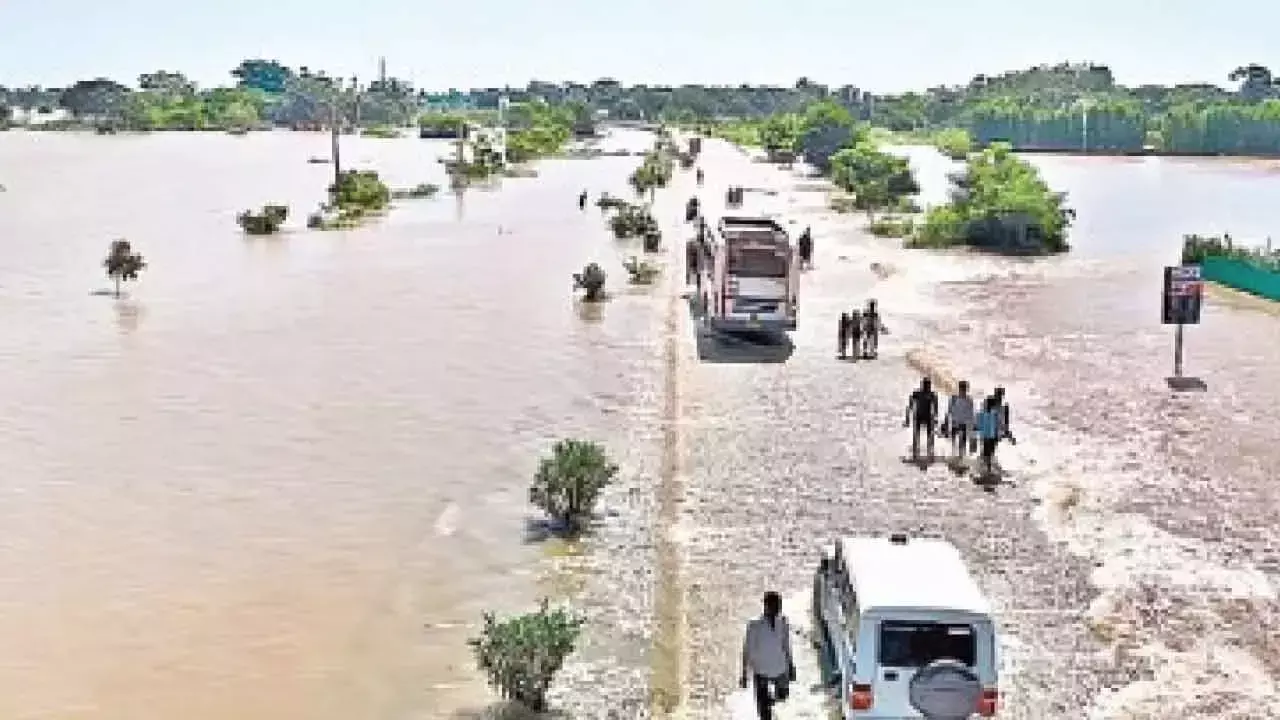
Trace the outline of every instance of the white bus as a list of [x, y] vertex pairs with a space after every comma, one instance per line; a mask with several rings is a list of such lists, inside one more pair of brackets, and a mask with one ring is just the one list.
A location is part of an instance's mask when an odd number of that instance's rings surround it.
[[726, 216], [719, 219], [714, 226], [704, 225], [694, 255], [699, 259], [693, 274], [697, 284], [696, 295], [704, 319], [712, 330], [725, 333], [744, 332], [789, 332], [797, 328], [799, 277], [799, 258], [786, 230], [775, 220], [765, 217]]

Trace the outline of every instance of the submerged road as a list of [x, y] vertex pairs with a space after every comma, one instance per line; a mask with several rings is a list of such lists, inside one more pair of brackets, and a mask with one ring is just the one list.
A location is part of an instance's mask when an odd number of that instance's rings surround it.
[[[1048, 390], [1022, 377], [1010, 385], [1023, 447], [1004, 451], [1008, 477], [999, 488], [983, 488], [940, 463], [924, 471], [902, 461], [910, 440], [901, 426], [906, 395], [925, 371], [940, 379], [969, 376], [981, 394], [991, 389], [980, 348], [956, 360], [940, 353], [937, 313], [912, 277], [914, 267], [937, 263], [937, 256], [909, 253], [859, 231], [863, 218], [832, 218], [820, 209], [824, 197], [789, 173], [761, 165], [723, 143], [710, 142], [703, 154], [708, 180], [703, 202], [718, 204], [728, 183], [777, 192], [748, 192], [746, 208], [776, 211], [786, 220], [815, 224], [817, 269], [804, 278], [795, 348], [716, 347], [698, 339], [692, 323], [684, 317], [680, 381], [681, 441], [685, 451], [677, 519], [658, 536], [675, 538], [682, 550], [677, 587], [658, 587], [658, 598], [678, 597], [684, 646], [679, 686], [658, 689], [681, 700], [671, 717], [712, 718], [732, 717], [744, 699], [735, 691], [743, 622], [757, 613], [762, 592], [775, 588], [791, 599], [792, 622], [803, 627], [817, 548], [841, 535], [901, 531], [947, 538], [959, 546], [998, 610], [1002, 630], [1004, 718], [1280, 717], [1274, 694], [1277, 670], [1264, 665], [1275, 642], [1274, 578], [1253, 565], [1275, 559], [1275, 548], [1256, 544], [1239, 562], [1213, 557], [1201, 542], [1156, 531], [1145, 519], [1098, 511], [1090, 546], [1057, 531], [1082, 498], [1053, 484], [1054, 459], [1049, 423], [1027, 409]], [[874, 296], [880, 300], [890, 330], [877, 361], [849, 363], [834, 360], [834, 317]], [[817, 677], [809, 662], [787, 717], [824, 718], [823, 695], [804, 691]], [[1189, 658], [1187, 633], [1220, 642], [1215, 658]], [[1195, 609], [1220, 602], [1254, 615], [1254, 621]], [[1218, 513], [1244, 512], [1247, 495], [1219, 500]], [[1096, 342], [1123, 344], [1123, 329]], [[1164, 458], [1143, 467], [1158, 473]], [[988, 308], [1000, 317], [998, 295]], [[873, 273], [872, 262], [890, 269]]]

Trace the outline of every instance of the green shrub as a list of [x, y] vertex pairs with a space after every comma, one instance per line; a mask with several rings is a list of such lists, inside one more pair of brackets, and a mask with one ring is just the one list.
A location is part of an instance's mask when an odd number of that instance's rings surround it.
[[888, 238], [905, 238], [912, 235], [915, 225], [912, 218], [880, 217], [869, 224], [868, 229], [874, 236]]
[[564, 608], [551, 608], [544, 598], [535, 612], [500, 620], [492, 613], [484, 613], [481, 633], [467, 642], [473, 651], [478, 669], [485, 674], [487, 682], [505, 700], [517, 702], [535, 712], [544, 712], [547, 708], [546, 696], [553, 680], [575, 648], [585, 619]]
[[288, 217], [289, 211], [288, 206], [271, 204], [263, 206], [260, 212], [255, 214], [247, 210], [237, 215], [237, 223], [247, 234], [256, 235], [266, 235], [278, 232]]
[[653, 264], [635, 257], [629, 257], [623, 264], [629, 275], [629, 280], [632, 285], [649, 285], [655, 282], [661, 273], [660, 268]]
[[529, 491], [530, 502], [547, 514], [561, 532], [572, 534], [580, 532], [593, 513], [600, 494], [613, 480], [619, 470], [618, 466], [610, 461], [602, 445], [589, 441], [567, 439], [556, 442], [550, 455], [541, 459]]

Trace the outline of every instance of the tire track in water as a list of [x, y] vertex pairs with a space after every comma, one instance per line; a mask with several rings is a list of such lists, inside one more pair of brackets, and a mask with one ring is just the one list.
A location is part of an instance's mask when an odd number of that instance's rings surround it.
[[684, 688], [687, 617], [684, 586], [681, 575], [681, 549], [675, 535], [683, 489], [683, 456], [680, 426], [681, 414], [680, 391], [681, 352], [683, 267], [678, 262], [678, 248], [673, 248], [668, 257], [666, 294], [668, 299], [666, 315], [664, 359], [662, 459], [656, 494], [657, 514], [654, 526], [655, 559], [654, 594], [654, 632], [651, 653], [651, 718], [668, 718], [677, 716], [684, 703]]

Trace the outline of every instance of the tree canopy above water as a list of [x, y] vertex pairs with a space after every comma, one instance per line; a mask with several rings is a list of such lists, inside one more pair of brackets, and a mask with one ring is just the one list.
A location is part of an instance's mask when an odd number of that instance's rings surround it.
[[[496, 110], [503, 97], [515, 104], [537, 101], [574, 108], [575, 119], [592, 119], [599, 110], [613, 118], [688, 123], [777, 117], [758, 127], [739, 127], [734, 130], [762, 142], [761, 131], [767, 131], [769, 147], [785, 153], [795, 144], [794, 117], [807, 115], [815, 104], [842, 109], [853, 120], [897, 131], [930, 132], [948, 128], [965, 128], [979, 145], [1002, 139], [1017, 149], [1089, 150], [1115, 152], [1141, 151], [1145, 146], [1185, 153], [1280, 154], [1280, 121], [1274, 103], [1280, 100], [1280, 90], [1269, 68], [1254, 62], [1223, 70], [1217, 81], [1235, 85], [1231, 89], [1207, 82], [1126, 87], [1118, 83], [1107, 65], [1061, 63], [972, 78], [968, 83], [897, 94], [872, 94], [850, 84], [832, 88], [801, 77], [793, 86], [627, 86], [609, 77], [586, 83], [531, 81], [523, 87], [481, 88], [445, 94], [468, 108]], [[344, 124], [409, 126], [438, 96], [391, 77], [363, 83], [357, 78], [337, 78], [304, 66], [290, 67], [276, 60], [246, 59], [230, 71], [228, 88], [201, 89], [174, 70], [160, 70], [142, 75], [136, 89], [107, 78], [84, 80], [65, 88], [0, 88], [0, 106], [48, 109], [62, 107], [75, 116], [162, 128], [209, 128], [247, 121], [252, 110], [263, 123], [298, 126], [326, 125], [335, 106]], [[810, 146], [829, 145], [843, 122], [829, 112], [822, 131], [811, 130]]]

